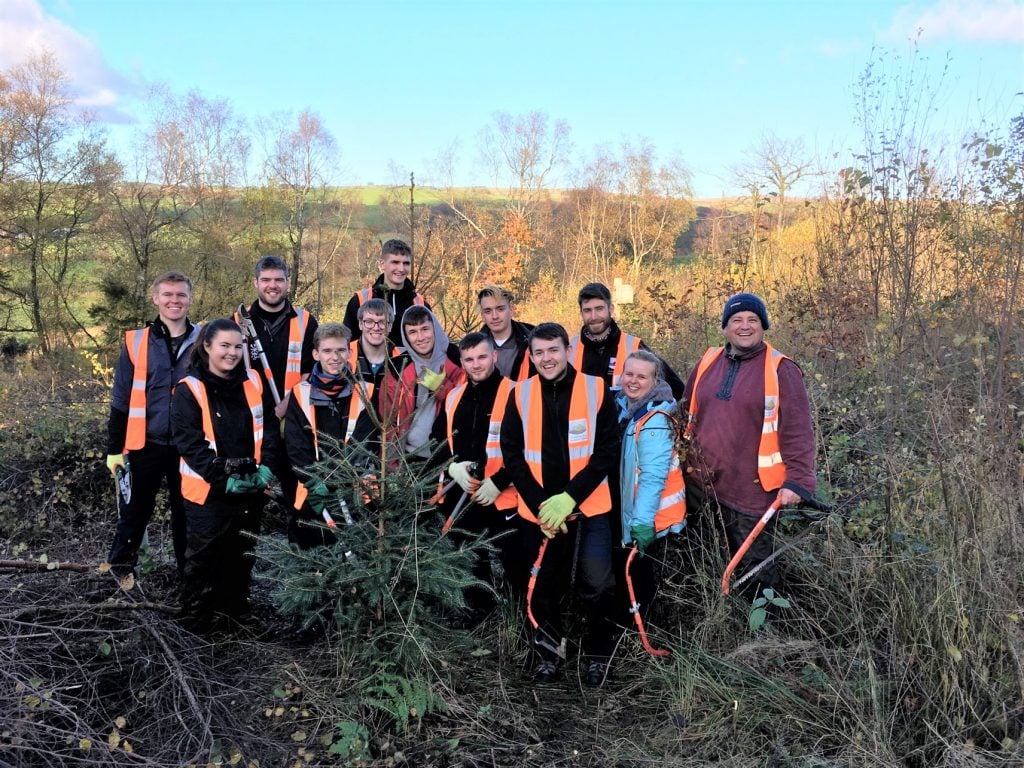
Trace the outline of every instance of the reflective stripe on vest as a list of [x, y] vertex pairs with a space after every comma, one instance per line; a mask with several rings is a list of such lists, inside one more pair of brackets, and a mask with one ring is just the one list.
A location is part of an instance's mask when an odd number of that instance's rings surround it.
[[[569, 473], [570, 480], [586, 467], [594, 450], [596, 418], [602, 404], [605, 392], [604, 382], [601, 378], [578, 373], [574, 381], [570, 401], [568, 431]], [[538, 375], [516, 384], [515, 399], [522, 419], [524, 443], [524, 458], [536, 482], [543, 485], [542, 462], [543, 407], [540, 376]], [[587, 517], [609, 512], [611, 508], [611, 495], [607, 478], [577, 507]], [[520, 496], [518, 509], [520, 516], [535, 523], [537, 519]]]
[[[620, 333], [619, 341], [617, 346], [616, 357], [609, 360], [609, 364], [612, 369], [611, 386], [615, 387], [619, 386], [619, 380], [623, 372], [626, 360], [631, 353], [640, 349], [641, 341], [639, 337], [630, 334]], [[580, 342], [580, 336], [576, 335], [570, 341], [573, 351], [573, 358], [571, 363], [576, 370], [582, 372], [584, 346]], [[602, 377], [606, 372], [601, 372]]]
[[[375, 384], [371, 381], [365, 381], [362, 377], [359, 356], [361, 347], [359, 340], [350, 342], [349, 365], [353, 373], [353, 378], [355, 385], [349, 408], [344, 442], [349, 442], [353, 436], [359, 417], [371, 402], [375, 389]], [[392, 358], [401, 356], [402, 352], [399, 347], [393, 347], [390, 354]], [[385, 348], [389, 342], [385, 341]]]
[[[657, 533], [683, 521], [686, 515], [685, 495], [686, 495], [684, 479], [677, 452], [673, 446], [669, 469], [661, 495], [659, 506], [655, 516], [654, 527]], [[634, 460], [635, 470], [633, 492], [634, 502], [638, 493], [640, 472], [639, 463], [639, 442], [644, 424], [656, 413], [662, 413], [672, 422], [672, 416], [665, 411], [651, 410], [637, 421], [635, 427], [634, 442], [635, 456]]]
[[[362, 289], [356, 292], [359, 307], [372, 298], [373, 287]], [[417, 292], [414, 295], [412, 305], [425, 306], [425, 300], [421, 294]]]
[[529, 347], [527, 347], [524, 352], [518, 373], [515, 379], [516, 382], [524, 381], [530, 377], [530, 361], [531, 363]]
[[129, 358], [133, 365], [133, 374], [129, 405], [128, 420], [124, 451], [138, 450], [144, 447], [146, 439], [146, 388], [148, 357], [148, 346], [150, 327], [126, 332], [125, 344]]
[[296, 315], [290, 320], [289, 329], [289, 338], [287, 351], [284, 384], [284, 390], [291, 391], [301, 380], [301, 370], [303, 341], [309, 321], [309, 313], [301, 308], [295, 308]]
[[[315, 461], [319, 461], [318, 433], [316, 423], [315, 409], [311, 403], [311, 385], [307, 382], [302, 382], [292, 390], [296, 401], [311, 427]], [[308, 495], [308, 490], [300, 480], [297, 484], [294, 505], [295, 510], [301, 509]]]
[[[261, 461], [261, 453], [264, 430], [263, 423], [262, 386], [259, 375], [250, 370], [243, 388], [252, 419], [254, 443], [254, 459], [257, 464]], [[179, 462], [182, 494], [184, 498], [197, 504], [204, 504], [208, 497], [211, 486], [187, 464], [183, 456]], [[180, 382], [188, 386], [202, 414], [203, 431], [210, 448], [216, 453], [217, 449], [211, 414], [205, 386], [198, 378], [190, 376], [183, 378]]]
[[[780, 397], [778, 367], [787, 357], [766, 342], [765, 346], [764, 403], [762, 430], [758, 448], [758, 478], [762, 489], [766, 492], [779, 489], [786, 480], [786, 467], [781, 456], [778, 432]], [[708, 348], [699, 364], [692, 388], [686, 434], [691, 437], [698, 406], [697, 399], [697, 389], [700, 381], [713, 362], [724, 352], [724, 347]]]
[[[484, 477], [489, 478], [504, 467], [500, 446], [500, 435], [501, 425], [511, 392], [515, 385], [511, 380], [503, 377], [498, 386], [492, 406], [488, 426], [488, 433], [486, 443], [486, 463], [484, 469]], [[458, 386], [450, 392], [446, 400], [447, 432], [449, 449], [454, 455], [453, 432], [454, 416], [462, 397], [468, 386], [468, 382]], [[511, 484], [500, 492], [493, 505], [500, 510], [515, 509], [518, 504], [518, 495]]]

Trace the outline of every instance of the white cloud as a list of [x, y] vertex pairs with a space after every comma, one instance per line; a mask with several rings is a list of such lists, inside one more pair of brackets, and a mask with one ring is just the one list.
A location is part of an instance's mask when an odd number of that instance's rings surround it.
[[920, 29], [920, 40], [925, 41], [950, 40], [980, 42], [1024, 42], [1024, 3], [1019, 0], [940, 0], [928, 6], [911, 5], [900, 8], [888, 30], [888, 38], [904, 40], [917, 38]]
[[32, 54], [48, 49], [54, 54], [67, 74], [77, 105], [90, 110], [105, 122], [122, 123], [131, 120], [117, 108], [122, 97], [134, 90], [134, 86], [124, 77], [106, 64], [101, 53], [87, 37], [55, 18], [46, 14], [37, 0], [2, 0], [4, 8], [0, 20], [0, 71], [22, 64]]

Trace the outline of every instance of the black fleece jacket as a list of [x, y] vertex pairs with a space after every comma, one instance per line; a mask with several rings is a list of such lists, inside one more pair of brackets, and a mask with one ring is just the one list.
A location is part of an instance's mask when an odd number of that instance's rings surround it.
[[[396, 345], [402, 345], [401, 320], [405, 310], [412, 306], [417, 295], [417, 291], [413, 282], [407, 278], [401, 289], [396, 290], [386, 287], [383, 273], [378, 276], [371, 289], [371, 297], [383, 299], [391, 306], [394, 312], [394, 319], [387, 337]], [[351, 330], [353, 340], [360, 338], [361, 332], [357, 315], [360, 305], [358, 291], [350, 299], [347, 305], [343, 323]], [[431, 306], [424, 301], [426, 306], [429, 310]]]
[[[582, 372], [603, 378], [607, 384], [611, 385], [611, 358], [616, 354], [622, 331], [613, 319], [611, 323], [611, 331], [604, 341], [597, 342], [591, 340], [581, 331], [579, 338], [583, 348]], [[685, 385], [676, 372], [662, 359], [665, 379], [672, 391], [674, 399], [678, 400], [682, 397]], [[642, 340], [640, 344], [641, 349], [651, 350]]]
[[525, 444], [522, 418], [514, 394], [506, 411], [501, 432], [501, 448], [506, 468], [518, 493], [533, 513], [538, 513], [541, 502], [564, 491], [568, 493], [578, 504], [587, 498], [618, 466], [620, 444], [614, 399], [606, 386], [602, 404], [597, 414], [594, 450], [586, 467], [570, 480], [568, 446], [569, 409], [573, 382], [579, 374], [569, 365], [564, 377], [556, 381], [549, 381], [539, 376], [543, 405], [542, 420], [541, 483], [537, 482], [530, 471], [523, 454]]

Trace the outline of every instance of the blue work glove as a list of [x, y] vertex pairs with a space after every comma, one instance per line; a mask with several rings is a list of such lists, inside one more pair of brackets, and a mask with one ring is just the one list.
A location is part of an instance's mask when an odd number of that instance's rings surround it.
[[325, 484], [321, 481], [314, 479], [309, 479], [304, 484], [308, 493], [307, 498], [307, 502], [314, 512], [318, 515], [322, 513], [328, 502], [329, 498], [329, 493]]
[[567, 519], [572, 513], [576, 506], [575, 500], [565, 491], [549, 498], [540, 504], [539, 516], [542, 532], [549, 538], [553, 538], [558, 532], [567, 533], [568, 529], [565, 523]]
[[251, 474], [241, 478], [228, 476], [225, 489], [227, 494], [234, 495], [244, 495], [258, 492], [263, 487], [259, 484], [258, 475]]
[[630, 527], [630, 534], [640, 554], [644, 554], [648, 548], [655, 539], [655, 528], [650, 525], [636, 524]]

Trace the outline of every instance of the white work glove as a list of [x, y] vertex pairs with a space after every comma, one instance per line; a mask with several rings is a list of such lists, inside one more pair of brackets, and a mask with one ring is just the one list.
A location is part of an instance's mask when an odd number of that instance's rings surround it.
[[472, 500], [477, 504], [483, 506], [493, 505], [501, 492], [490, 478], [485, 478], [480, 484], [477, 490], [472, 496]]
[[479, 483], [479, 481], [471, 476], [469, 470], [474, 462], [467, 461], [461, 462], [453, 462], [448, 468], [448, 473], [451, 478], [456, 481], [461, 488], [467, 493], [471, 493], [475, 491]]

